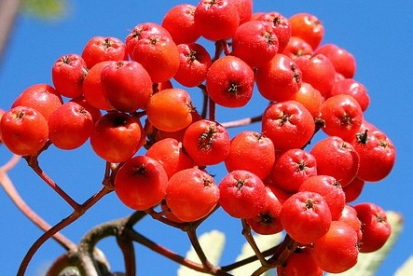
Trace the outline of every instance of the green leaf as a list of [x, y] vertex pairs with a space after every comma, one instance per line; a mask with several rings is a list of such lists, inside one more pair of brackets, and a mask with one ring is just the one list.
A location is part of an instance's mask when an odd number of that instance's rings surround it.
[[69, 4], [67, 0], [24, 0], [23, 11], [31, 15], [47, 20], [54, 20], [61, 19], [67, 15]]
[[[254, 235], [254, 238], [257, 245], [261, 252], [266, 250], [278, 244], [282, 241], [284, 235], [281, 233], [273, 235]], [[238, 276], [250, 275], [260, 267], [261, 267], [261, 263], [258, 260], [231, 271], [232, 274]], [[249, 257], [255, 254], [248, 242], [243, 245], [241, 253], [235, 260], [238, 261]], [[270, 271], [268, 271], [261, 275], [266, 276], [270, 276], [272, 275]]]
[[413, 270], [413, 255], [411, 256], [410, 256], [408, 260], [397, 270], [394, 276], [410, 276]]
[[[347, 271], [342, 273], [336, 274], [326, 274], [326, 276], [340, 275], [341, 276], [352, 276], [356, 275], [371, 276], [375, 275], [379, 267], [384, 260], [395, 243], [403, 227], [403, 219], [401, 215], [397, 213], [392, 211], [387, 211], [387, 218], [392, 227], [392, 231], [391, 235], [386, 243], [382, 248], [377, 251], [370, 253], [359, 253], [358, 263], [354, 267]], [[398, 276], [407, 275], [407, 274], [402, 274]]]
[[[216, 230], [211, 231], [203, 234], [199, 236], [199, 241], [202, 248], [209, 261], [214, 265], [218, 265], [220, 259], [224, 248], [225, 240], [225, 234]], [[193, 270], [184, 266], [180, 266], [177, 273], [178, 276], [192, 276], [205, 275], [205, 274]], [[200, 263], [198, 256], [195, 250], [191, 246], [191, 249], [186, 253], [186, 258], [192, 261]]]

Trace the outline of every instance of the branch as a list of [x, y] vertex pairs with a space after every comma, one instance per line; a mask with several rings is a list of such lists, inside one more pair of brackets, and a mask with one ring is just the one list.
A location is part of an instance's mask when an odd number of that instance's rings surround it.
[[2, 0], [0, 3], [0, 63], [4, 55], [5, 49], [10, 37], [11, 32], [18, 12], [22, 2], [22, 0]]
[[48, 239], [54, 235], [59, 231], [63, 229], [75, 221], [80, 217], [90, 208], [104, 196], [112, 191], [107, 186], [103, 186], [103, 188], [97, 193], [86, 201], [76, 209], [74, 210], [72, 214], [51, 228], [40, 237], [30, 248], [23, 259], [20, 265], [17, 275], [20, 276], [24, 276], [26, 270], [32, 258], [37, 251]]
[[262, 121], [262, 115], [259, 115], [259, 116], [247, 118], [242, 119], [234, 121], [226, 122], [222, 123], [222, 124], [225, 128], [229, 128], [242, 126], [247, 125], [258, 122]]
[[43, 171], [40, 167], [37, 159], [38, 155], [34, 155], [36, 156], [24, 156], [24, 157], [28, 164], [39, 177], [45, 182], [55, 191], [75, 210], [80, 208], [80, 205], [75, 201], [62, 189], [45, 173]]

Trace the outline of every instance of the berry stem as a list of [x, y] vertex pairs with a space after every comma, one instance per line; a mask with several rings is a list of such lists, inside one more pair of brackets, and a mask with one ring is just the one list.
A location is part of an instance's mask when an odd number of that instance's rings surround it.
[[[13, 183], [6, 172], [10, 170], [17, 164], [21, 157], [17, 155], [13, 155], [13, 157], [4, 165], [0, 169], [0, 183], [3, 187], [7, 194], [24, 215], [30, 219], [34, 224], [44, 231], [48, 231], [51, 227], [47, 222], [43, 220], [40, 216], [31, 209], [21, 197], [15, 187]], [[67, 250], [75, 247], [75, 244], [70, 240], [60, 233], [56, 233], [53, 237], [61, 246]]]
[[242, 218], [242, 233], [250, 245], [260, 262], [263, 267], [267, 267], [268, 265], [268, 263], [264, 256], [261, 252], [256, 243], [251, 233], [251, 228], [244, 218], [243, 220]]

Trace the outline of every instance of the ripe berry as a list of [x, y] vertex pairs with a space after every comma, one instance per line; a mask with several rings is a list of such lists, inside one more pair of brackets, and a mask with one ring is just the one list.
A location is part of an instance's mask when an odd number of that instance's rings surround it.
[[194, 221], [202, 218], [206, 216], [214, 209], [218, 202], [220, 196], [220, 192], [212, 176], [211, 176], [206, 172], [196, 168], [182, 170], [173, 175], [169, 181], [167, 190], [166, 201], [173, 214], [179, 219], [186, 222]]
[[69, 102], [62, 105], [51, 114], [48, 121], [49, 133], [49, 139], [56, 147], [61, 149], [70, 150], [77, 148], [84, 144], [89, 138], [93, 128], [94, 123], [91, 114], [83, 107], [81, 105], [74, 102]]
[[237, 170], [231, 172], [224, 177], [219, 184], [220, 196], [219, 202], [222, 208], [231, 216], [237, 218], [247, 219], [255, 217], [261, 212], [262, 212], [267, 204], [267, 192], [265, 186], [260, 178], [251, 172], [243, 170]]
[[312, 49], [317, 49], [321, 42], [324, 36], [324, 31], [325, 33], [324, 27], [321, 21], [315, 16], [311, 14], [305, 13], [298, 13], [289, 18], [291, 26], [292, 32], [292, 36], [296, 36], [301, 38], [311, 45]]
[[137, 152], [141, 136], [141, 129], [140, 122], [135, 118], [125, 113], [115, 112], [110, 112], [97, 121], [92, 132], [90, 142], [93, 149], [96, 154], [107, 161], [116, 163], [123, 162], [129, 159]]
[[119, 169], [116, 174], [114, 182], [114, 188], [117, 195], [124, 204], [130, 208], [137, 210], [145, 210], [159, 204], [166, 194], [166, 190], [168, 185], [168, 179], [165, 171], [160, 163], [150, 157], [144, 156], [137, 156], [126, 161]]
[[265, 110], [262, 120], [262, 126], [263, 134], [272, 140], [275, 148], [282, 150], [296, 148], [301, 148], [309, 142], [315, 131], [315, 126], [313, 118], [311, 114], [304, 106], [297, 102], [293, 101], [286, 101], [284, 102], [274, 103]]
[[15, 100], [11, 108], [19, 106], [23, 106], [30, 107], [36, 110], [42, 114], [47, 121], [51, 113], [63, 104], [62, 98], [52, 86], [45, 84], [36, 84], [24, 90]]
[[1, 119], [0, 128], [3, 142], [9, 150], [15, 154], [24, 156], [34, 154], [44, 147], [47, 141], [49, 133], [47, 122], [43, 115], [33, 108], [21, 106], [17, 106], [4, 113]]
[[323, 270], [330, 273], [341, 273], [353, 267], [357, 262], [358, 256], [357, 237], [357, 233], [351, 226], [344, 222], [340, 221], [333, 221], [330, 228], [326, 234], [315, 242], [312, 254], [318, 266]]
[[229, 153], [230, 147], [230, 138], [226, 129], [217, 122], [203, 119], [195, 122], [190, 125], [186, 131], [183, 138], [183, 145], [185, 149], [198, 166], [214, 165], [223, 162]]
[[352, 78], [356, 71], [356, 62], [354, 56], [343, 48], [341, 48], [334, 44], [325, 44], [318, 48], [315, 52], [315, 54], [322, 54], [326, 56], [333, 64], [336, 71], [341, 74], [346, 78]]
[[319, 194], [311, 192], [298, 192], [287, 199], [283, 204], [281, 211], [280, 217], [282, 225], [285, 230], [290, 236], [294, 240], [302, 244], [309, 244], [314, 242], [326, 234], [330, 226], [332, 219], [330, 210], [324, 198]]
[[196, 41], [200, 36], [200, 34], [195, 26], [194, 17], [196, 7], [192, 5], [188, 4], [182, 4], [176, 6], [171, 9], [166, 13], [162, 22], [162, 26], [168, 31], [177, 45], [185, 43], [191, 43]]
[[232, 56], [226, 56], [219, 59], [212, 64], [208, 71], [206, 78], [206, 86], [209, 96], [218, 104], [223, 106], [232, 108], [244, 106], [248, 103], [252, 96], [254, 85], [254, 72], [244, 61], [239, 58]]
[[83, 94], [82, 88], [82, 84], [84, 79], [87, 74], [86, 64], [82, 57], [76, 54], [71, 54], [64, 56], [60, 57], [54, 64], [52, 70], [52, 77], [53, 83], [58, 93], [63, 96], [72, 98], [77, 97]]
[[82, 53], [82, 57], [85, 61], [87, 65], [87, 68], [91, 69], [95, 64], [105, 61], [119, 61], [126, 60], [127, 56], [125, 44], [117, 38], [112, 37], [108, 37], [96, 36], [89, 40], [85, 46]]

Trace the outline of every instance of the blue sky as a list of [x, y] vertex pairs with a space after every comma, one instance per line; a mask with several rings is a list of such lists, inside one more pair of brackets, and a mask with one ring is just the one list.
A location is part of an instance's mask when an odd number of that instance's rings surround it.
[[[323, 43], [334, 43], [350, 51], [356, 58], [358, 67], [355, 79], [366, 86], [371, 97], [371, 104], [365, 115], [367, 119], [388, 134], [397, 147], [397, 162], [390, 176], [381, 182], [368, 184], [358, 202], [374, 202], [386, 209], [401, 212], [405, 219], [405, 228], [397, 244], [377, 275], [390, 275], [412, 254], [411, 243], [413, 239], [413, 214], [411, 174], [413, 167], [411, 159], [413, 148], [411, 140], [413, 99], [411, 82], [413, 57], [412, 53], [413, 13], [412, 5], [406, 1], [380, 1], [373, 4], [369, 1], [317, 1], [316, 7], [314, 1], [298, 0], [293, 2], [285, 0], [275, 1], [255, 0], [254, 11], [277, 11], [288, 17], [301, 11], [315, 14], [324, 24], [326, 31]], [[86, 42], [94, 36], [112, 36], [123, 40], [131, 29], [138, 23], [149, 22], [161, 23], [164, 14], [175, 5], [183, 3], [197, 4], [195, 0], [184, 2], [173, 0], [131, 1], [85, 1], [75, 0], [71, 5], [64, 20], [48, 23], [25, 15], [18, 17], [13, 35], [0, 68], [0, 108], [8, 109], [14, 100], [25, 88], [38, 83], [51, 83], [51, 66], [60, 56], [73, 53], [80, 54]], [[64, 151], [51, 148], [39, 159], [45, 171], [78, 202], [82, 202], [100, 189], [105, 163], [95, 155], [87, 144], [73, 151]], [[19, 212], [2, 190], [0, 190], [0, 216], [2, 220], [0, 228], [0, 261], [3, 275], [14, 275], [26, 251], [42, 233]], [[71, 210], [49, 187], [38, 179], [23, 161], [9, 174], [26, 202], [49, 223], [54, 224], [70, 214]], [[102, 200], [80, 219], [62, 231], [77, 244], [86, 231], [103, 222], [128, 215], [132, 212], [120, 203], [113, 192]], [[215, 228], [227, 233], [227, 244], [222, 264], [226, 264], [234, 260], [244, 239], [240, 234], [240, 222], [218, 211], [198, 232], [201, 233]], [[164, 226], [148, 218], [136, 227], [142, 233], [183, 255], [189, 247], [184, 233]], [[136, 246], [139, 275], [174, 275], [178, 266], [140, 246]], [[51, 239], [36, 254], [26, 275], [34, 275], [65, 251]], [[218, 107], [218, 121], [225, 121], [243, 117], [247, 114], [253, 116], [261, 112], [264, 102], [255, 94], [254, 102], [236, 111]], [[116, 247], [114, 239], [107, 239], [98, 245], [107, 255], [115, 271], [122, 270], [121, 253]], [[217, 175], [217, 182], [224, 176], [223, 166], [212, 167], [210, 172]], [[0, 160], [3, 164], [11, 155], [2, 145], [0, 151]], [[247, 128], [259, 131], [259, 124]], [[194, 91], [195, 105], [199, 102]], [[241, 128], [231, 132], [232, 136]]]

